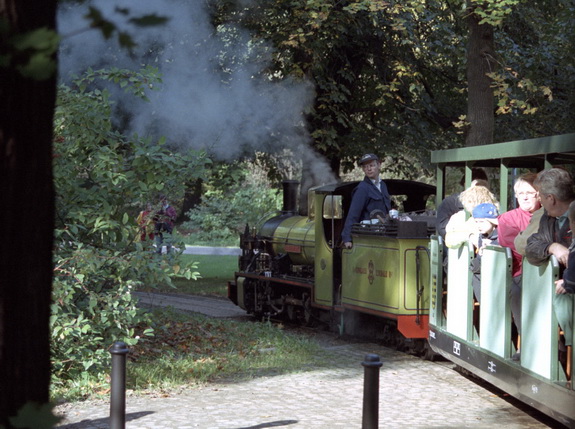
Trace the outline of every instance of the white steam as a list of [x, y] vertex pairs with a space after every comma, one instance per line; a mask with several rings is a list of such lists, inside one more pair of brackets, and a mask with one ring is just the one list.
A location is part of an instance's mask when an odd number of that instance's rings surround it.
[[[60, 53], [60, 80], [67, 81], [71, 74], [82, 74], [89, 66], [94, 69], [114, 67], [137, 70], [146, 65], [157, 67], [162, 74], [162, 83], [158, 91], [149, 91], [150, 103], [143, 102], [130, 95], [120, 93], [119, 100], [123, 109], [129, 111], [128, 127], [133, 132], [154, 138], [166, 136], [171, 143], [202, 149], [221, 159], [233, 159], [242, 153], [243, 149], [275, 152], [285, 147], [291, 147], [297, 155], [311, 152], [307, 146], [309, 138], [305, 130], [304, 112], [313, 102], [314, 92], [311, 83], [288, 80], [271, 81], [260, 73], [266, 65], [263, 59], [271, 57], [269, 46], [251, 44], [243, 29], [231, 26], [215, 29], [210, 23], [205, 0], [120, 0], [112, 2], [101, 0], [78, 5], [63, 2], [59, 12], [59, 31], [64, 37]], [[128, 32], [138, 45], [133, 55], [118, 47], [112, 39], [106, 41], [98, 30], [84, 31], [89, 23], [85, 18], [89, 4], [99, 10], [106, 19], [113, 20], [119, 30]], [[126, 16], [117, 12], [117, 8], [128, 9], [131, 17], [152, 14], [169, 17], [168, 24], [156, 27], [138, 28], [129, 23]], [[327, 164], [322, 160], [321, 171], [328, 172]], [[227, 66], [227, 73], [222, 72], [221, 63]]]

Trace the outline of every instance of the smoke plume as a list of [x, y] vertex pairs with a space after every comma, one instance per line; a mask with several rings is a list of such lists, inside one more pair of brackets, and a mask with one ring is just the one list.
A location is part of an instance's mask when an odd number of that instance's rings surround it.
[[[170, 0], [108, 1], [100, 0], [76, 5], [63, 2], [59, 12], [59, 31], [63, 36], [60, 54], [60, 79], [67, 82], [72, 74], [81, 74], [89, 67], [96, 69], [110, 67], [126, 68], [137, 70], [146, 65], [157, 67], [163, 75], [159, 90], [148, 92], [149, 104], [124, 93], [115, 94], [123, 110], [128, 112], [128, 130], [155, 139], [165, 135], [171, 144], [207, 150], [214, 157], [229, 160], [238, 157], [243, 150], [273, 152], [285, 147], [293, 148], [296, 154], [310, 156], [303, 112], [313, 103], [314, 92], [311, 83], [288, 80], [273, 80], [261, 73], [272, 53], [271, 48], [264, 44], [253, 44], [244, 29], [232, 25], [215, 28], [211, 24], [205, 1], [195, 0]], [[121, 31], [128, 32], [138, 45], [132, 54], [121, 48], [111, 39], [106, 41], [99, 30], [84, 31], [89, 22], [84, 18], [90, 5], [95, 7]], [[123, 8], [128, 9], [131, 16], [154, 14], [170, 18], [164, 26], [139, 28], [132, 25], [126, 15], [117, 11]], [[316, 160], [323, 163], [318, 170], [328, 172], [329, 168], [323, 160]]]

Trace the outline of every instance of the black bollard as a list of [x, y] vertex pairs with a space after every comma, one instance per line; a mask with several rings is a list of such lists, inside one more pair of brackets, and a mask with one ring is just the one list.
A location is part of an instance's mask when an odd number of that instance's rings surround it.
[[363, 406], [362, 429], [378, 429], [379, 411], [379, 370], [382, 365], [380, 358], [377, 354], [367, 354], [363, 363], [364, 369], [364, 385]]
[[130, 351], [124, 342], [118, 341], [113, 344], [110, 350], [112, 357], [111, 391], [110, 410], [110, 429], [125, 429], [125, 403], [126, 381], [126, 354]]

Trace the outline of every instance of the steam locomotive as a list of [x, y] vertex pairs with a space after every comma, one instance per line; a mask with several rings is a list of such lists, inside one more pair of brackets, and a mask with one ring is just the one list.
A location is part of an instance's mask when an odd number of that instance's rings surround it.
[[240, 239], [241, 255], [239, 259], [239, 270], [228, 287], [229, 299], [249, 313], [259, 317], [284, 317], [307, 324], [324, 323], [342, 333], [365, 333], [368, 326], [372, 331], [370, 335], [415, 353], [425, 353], [427, 349], [430, 265], [428, 246], [431, 234], [435, 232], [435, 215], [425, 207], [435, 194], [435, 187], [424, 183], [402, 180], [385, 180], [390, 196], [402, 204], [402, 216], [397, 219], [379, 219], [355, 225], [352, 230], [353, 249], [341, 249], [340, 236], [351, 201], [352, 192], [359, 182], [338, 183], [311, 189], [308, 195], [308, 216], [297, 215], [298, 181], [285, 181], [282, 213], [267, 220], [258, 228], [246, 228]]

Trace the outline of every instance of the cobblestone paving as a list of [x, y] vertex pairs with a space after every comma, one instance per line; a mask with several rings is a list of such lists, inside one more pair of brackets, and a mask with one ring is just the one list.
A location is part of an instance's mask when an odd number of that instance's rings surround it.
[[[213, 384], [207, 387], [163, 396], [128, 396], [126, 403], [126, 428], [151, 429], [253, 429], [276, 428], [303, 429], [362, 428], [362, 419], [364, 369], [361, 363], [369, 352], [378, 354], [383, 364], [380, 371], [379, 428], [537, 428], [560, 427], [547, 419], [543, 422], [533, 417], [531, 410], [524, 411], [498, 394], [484, 388], [453, 370], [453, 364], [445, 362], [433, 363], [369, 343], [326, 345], [332, 364], [329, 368], [310, 369], [297, 373], [262, 377], [242, 382]], [[58, 429], [96, 429], [109, 427], [109, 404], [103, 401], [60, 405], [56, 411], [65, 417]]]

